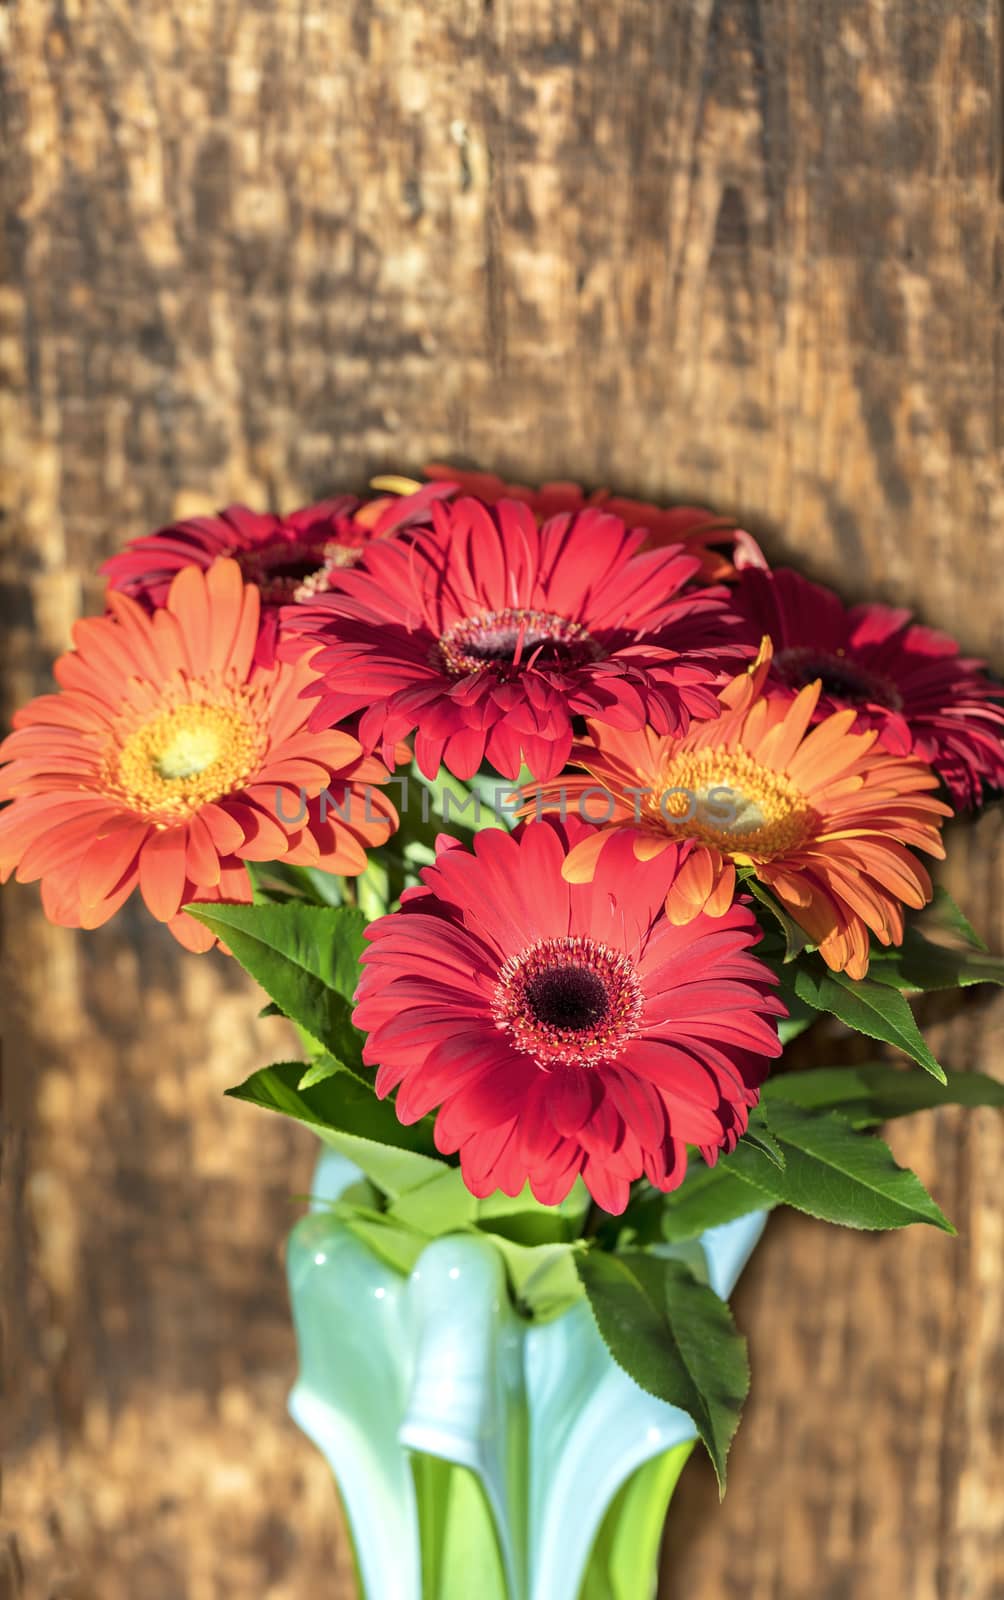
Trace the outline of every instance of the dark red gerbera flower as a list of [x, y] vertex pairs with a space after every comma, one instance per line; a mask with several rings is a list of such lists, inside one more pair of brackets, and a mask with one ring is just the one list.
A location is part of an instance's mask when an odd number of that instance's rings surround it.
[[370, 925], [354, 1021], [369, 1034], [363, 1058], [378, 1069], [375, 1088], [382, 1098], [396, 1089], [396, 1115], [410, 1124], [438, 1107], [434, 1140], [443, 1153], [459, 1152], [464, 1181], [475, 1195], [518, 1194], [528, 1181], [541, 1204], [559, 1204], [580, 1173], [597, 1203], [614, 1214], [625, 1210], [631, 1182], [643, 1174], [664, 1192], [679, 1186], [686, 1172], [686, 1145], [696, 1144], [710, 1164], [744, 1132], [770, 1059], [780, 1054], [776, 1023], [786, 1008], [771, 991], [777, 979], [750, 951], [761, 934], [749, 909], [735, 904], [721, 919], [702, 916], [680, 928], [661, 913], [673, 862], [638, 864], [626, 839], [608, 844], [590, 884], [568, 884], [561, 877], [566, 853], [589, 829], [582, 821], [546, 818], [509, 834], [492, 828], [477, 834], [473, 854], [442, 836], [435, 864], [421, 873], [425, 887], [406, 894], [402, 908]]
[[794, 695], [807, 684], [819, 679], [823, 685], [814, 720], [819, 721], [837, 710], [853, 707], [858, 713], [855, 729], [876, 728], [880, 742], [896, 755], [916, 755], [938, 773], [957, 808], [979, 805], [985, 785], [999, 789], [1004, 783], [1004, 688], [986, 677], [982, 661], [961, 657], [957, 643], [946, 635], [913, 622], [908, 611], [871, 603], [847, 609], [837, 594], [786, 568], [773, 572], [745, 572], [735, 600], [758, 637], [768, 633], [775, 645], [770, 690]]
[[466, 498], [433, 506], [435, 530], [370, 544], [357, 566], [333, 575], [331, 591], [284, 613], [284, 628], [322, 645], [312, 662], [323, 678], [311, 725], [321, 730], [360, 713], [359, 735], [367, 749], [381, 748], [392, 763], [397, 743], [416, 729], [415, 756], [423, 772], [433, 776], [442, 762], [460, 779], [472, 776], [485, 759], [506, 778], [516, 778], [524, 761], [541, 780], [559, 772], [568, 758], [575, 714], [623, 728], [649, 723], [663, 731], [683, 731], [692, 718], [717, 716], [716, 679], [746, 658], [746, 647], [732, 644], [736, 626], [725, 590], [689, 586], [699, 563], [676, 546], [640, 553], [644, 533], [597, 509], [553, 518], [539, 528], [527, 507], [503, 500], [493, 509]]
[[550, 481], [536, 488], [507, 482], [494, 474], [461, 470], [437, 462], [422, 469], [432, 482], [420, 489], [414, 480], [390, 477], [375, 480], [374, 486], [406, 494], [413, 505], [433, 487], [443, 496], [470, 495], [491, 506], [506, 498], [528, 505], [539, 522], [563, 512], [575, 512], [598, 507], [622, 519], [629, 528], [642, 527], [647, 530], [646, 548], [656, 548], [678, 542], [701, 561], [701, 576], [709, 582], [728, 579], [747, 566], [767, 566], [757, 541], [731, 518], [718, 515], [704, 507], [685, 504], [667, 507], [619, 496], [604, 488], [588, 492], [574, 481]]
[[255, 583], [261, 598], [261, 623], [256, 658], [262, 665], [272, 665], [278, 636], [280, 608], [325, 591], [334, 572], [354, 563], [369, 542], [389, 535], [423, 518], [427, 504], [444, 492], [430, 485], [407, 501], [388, 496], [363, 504], [355, 496], [345, 495], [301, 508], [285, 515], [261, 514], [241, 505], [230, 505], [214, 515], [191, 517], [134, 539], [100, 568], [112, 589], [124, 591], [150, 608], [164, 606], [172, 579], [183, 568], [193, 564], [206, 570], [219, 555], [235, 558], [246, 581]]

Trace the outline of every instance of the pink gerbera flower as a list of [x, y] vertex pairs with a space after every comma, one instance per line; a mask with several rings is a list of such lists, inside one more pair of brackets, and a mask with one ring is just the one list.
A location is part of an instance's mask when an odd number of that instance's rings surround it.
[[408, 503], [388, 495], [364, 504], [347, 494], [280, 515], [258, 513], [240, 504], [228, 506], [214, 515], [188, 518], [132, 540], [100, 568], [111, 589], [125, 592], [151, 608], [164, 605], [172, 579], [180, 569], [193, 564], [206, 570], [220, 555], [235, 559], [245, 579], [255, 584], [261, 596], [261, 617], [256, 659], [266, 666], [274, 661], [281, 607], [311, 598], [328, 587], [333, 573], [355, 562], [371, 540], [384, 537], [422, 518], [428, 503], [445, 492], [430, 484], [420, 495], [410, 497]]
[[775, 1022], [785, 1009], [771, 990], [777, 979], [750, 951], [761, 934], [749, 910], [736, 904], [720, 919], [701, 917], [682, 928], [661, 914], [673, 860], [639, 867], [626, 840], [605, 850], [592, 884], [568, 884], [561, 875], [568, 848], [590, 830], [583, 822], [548, 818], [508, 834], [499, 829], [479, 832], [472, 853], [441, 837], [436, 863], [421, 873], [425, 887], [408, 893], [400, 910], [371, 924], [354, 1021], [369, 1033], [363, 1059], [379, 1067], [375, 1087], [382, 1098], [395, 1090], [399, 1120], [410, 1124], [438, 1107], [434, 1139], [443, 1153], [459, 1152], [464, 1181], [475, 1195], [518, 1194], [528, 1180], [540, 1203], [558, 1204], [580, 1173], [595, 1200], [610, 1213], [624, 1211], [631, 1182], [642, 1175], [666, 1192], [682, 1182], [690, 1143], [711, 1163], [744, 1132], [769, 1060], [780, 1053]]
[[982, 661], [961, 657], [957, 643], [946, 635], [913, 622], [908, 611], [871, 603], [847, 609], [835, 593], [785, 568], [773, 573], [746, 571], [737, 595], [737, 604], [750, 621], [757, 638], [767, 633], [775, 645], [770, 689], [793, 697], [818, 678], [823, 686], [813, 720], [819, 721], [840, 709], [854, 708], [857, 732], [874, 727], [883, 746], [897, 755], [913, 754], [937, 771], [957, 807], [979, 805], [985, 786], [1004, 787], [1004, 688], [986, 677]]
[[684, 730], [692, 718], [717, 715], [716, 681], [748, 653], [731, 642], [736, 625], [725, 590], [688, 587], [700, 563], [677, 547], [639, 553], [645, 535], [598, 509], [555, 517], [539, 527], [527, 507], [503, 500], [493, 509], [467, 498], [433, 507], [434, 532], [371, 544], [358, 565], [337, 575], [329, 592], [284, 614], [284, 626], [323, 646], [312, 659], [324, 682], [311, 724], [319, 730], [360, 714], [359, 735], [367, 749], [382, 748], [385, 761], [393, 763], [396, 743], [416, 729], [415, 756], [423, 772], [433, 776], [443, 761], [458, 778], [469, 778], [485, 759], [507, 778], [516, 778], [524, 761], [540, 779], [561, 771], [571, 747], [573, 715], [621, 727], [639, 727], [647, 720], [662, 730]]

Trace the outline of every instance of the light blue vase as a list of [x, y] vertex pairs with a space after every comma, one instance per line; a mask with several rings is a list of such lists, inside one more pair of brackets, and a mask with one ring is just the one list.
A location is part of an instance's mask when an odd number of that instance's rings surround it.
[[[462, 1233], [437, 1238], [423, 1250], [410, 1277], [394, 1269], [351, 1234], [323, 1203], [337, 1198], [360, 1174], [343, 1156], [324, 1154], [314, 1181], [315, 1208], [292, 1231], [288, 1255], [289, 1280], [301, 1372], [290, 1397], [291, 1415], [326, 1456], [338, 1481], [353, 1541], [362, 1600], [651, 1600], [656, 1591], [659, 1545], [668, 1499], [697, 1437], [688, 1415], [640, 1389], [610, 1357], [584, 1300], [544, 1324], [527, 1321], [511, 1305], [502, 1257], [489, 1238]], [[702, 1239], [712, 1288], [728, 1296], [764, 1227], [764, 1212], [710, 1230]]]

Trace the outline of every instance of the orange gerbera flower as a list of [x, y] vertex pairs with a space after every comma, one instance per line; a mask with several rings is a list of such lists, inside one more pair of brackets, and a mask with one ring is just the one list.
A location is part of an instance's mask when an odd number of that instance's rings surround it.
[[873, 748], [876, 733], [851, 734], [855, 710], [839, 711], [809, 730], [821, 686], [815, 681], [789, 702], [760, 694], [769, 666], [770, 645], [766, 643], [756, 666], [723, 690], [720, 718], [694, 725], [681, 737], [590, 727], [594, 743], [575, 746], [571, 757], [587, 774], [549, 785], [552, 796], [559, 785], [602, 825], [570, 852], [563, 871], [570, 882], [590, 881], [600, 852], [613, 832], [632, 830], [636, 858], [648, 861], [679, 840], [693, 841], [665, 901], [669, 920], [682, 925], [702, 912], [721, 917], [734, 899], [737, 866], [749, 867], [817, 947], [829, 967], [861, 979], [869, 970], [869, 930], [885, 946], [903, 941], [903, 907], [920, 908], [932, 895], [930, 876], [911, 850], [944, 856], [939, 829], [950, 808], [932, 796], [938, 779], [922, 761]]
[[267, 667], [253, 664], [259, 619], [259, 589], [244, 584], [237, 562], [223, 558], [207, 571], [186, 567], [172, 581], [166, 605], [150, 614], [123, 593], [108, 594], [110, 615], [77, 623], [73, 649], [53, 669], [63, 692], [39, 697], [14, 716], [14, 731], [0, 746], [0, 798], [14, 801], [0, 816], [0, 880], [41, 881], [46, 915], [63, 926], [93, 928], [108, 920], [137, 886], [149, 910], [189, 949], [206, 950], [215, 941], [207, 929], [179, 909], [193, 900], [251, 900], [245, 861], [279, 860], [355, 876], [366, 867], [365, 848], [385, 841], [398, 819], [385, 795], [369, 786], [387, 782], [388, 771], [345, 732], [308, 733], [305, 725], [314, 702], [300, 697], [313, 676], [308, 658]]

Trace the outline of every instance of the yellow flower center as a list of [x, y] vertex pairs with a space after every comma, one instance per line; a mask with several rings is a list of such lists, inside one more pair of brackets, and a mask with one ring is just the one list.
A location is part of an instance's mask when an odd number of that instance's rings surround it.
[[[161, 777], [171, 780], [186, 778], [200, 774], [217, 760], [220, 754], [220, 739], [218, 729], [204, 722], [191, 726], [179, 725], [169, 737], [169, 742], [159, 755], [153, 756], [153, 762]], [[181, 721], [175, 713], [175, 721]]]
[[646, 804], [648, 823], [679, 838], [694, 838], [734, 857], [765, 861], [799, 847], [818, 828], [819, 816], [789, 778], [762, 765], [741, 748], [730, 751], [710, 748], [678, 754], [667, 764]]
[[233, 691], [222, 702], [186, 703], [160, 710], [126, 732], [107, 752], [104, 775], [106, 788], [134, 811], [164, 827], [179, 823], [206, 804], [243, 787], [260, 765], [264, 747], [264, 731], [254, 717], [249, 698]]

